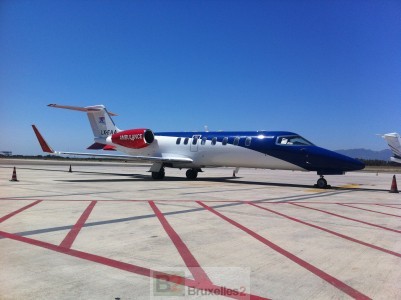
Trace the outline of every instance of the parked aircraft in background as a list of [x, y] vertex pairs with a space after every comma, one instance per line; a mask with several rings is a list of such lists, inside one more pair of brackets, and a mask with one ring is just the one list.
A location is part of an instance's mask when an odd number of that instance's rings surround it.
[[230, 131], [178, 132], [154, 132], [150, 129], [142, 128], [123, 130], [117, 128], [111, 117], [116, 114], [109, 113], [103, 105], [80, 107], [53, 104], [49, 104], [50, 107], [67, 109], [86, 112], [94, 135], [94, 143], [88, 149], [106, 150], [110, 151], [117, 150], [126, 154], [124, 155], [101, 154], [54, 151], [46, 142], [35, 126], [32, 125], [43, 151], [57, 155], [79, 155], [118, 158], [128, 160], [147, 161], [152, 163], [150, 170], [153, 179], [162, 180], [165, 176], [165, 167], [187, 169], [186, 174], [187, 179], [196, 179], [202, 168], [215, 167], [235, 167], [234, 175], [241, 167], [252, 168], [315, 171], [321, 177], [316, 181], [319, 188], [327, 188], [327, 182], [323, 175], [340, 175], [346, 172], [364, 169], [364, 164], [357, 160], [316, 146], [296, 133], [284, 131]]
[[393, 157], [390, 158], [390, 160], [397, 163], [401, 163], [401, 139], [399, 134], [397, 133], [387, 133], [389, 134], [384, 134], [382, 137], [387, 141], [388, 145], [393, 153]]

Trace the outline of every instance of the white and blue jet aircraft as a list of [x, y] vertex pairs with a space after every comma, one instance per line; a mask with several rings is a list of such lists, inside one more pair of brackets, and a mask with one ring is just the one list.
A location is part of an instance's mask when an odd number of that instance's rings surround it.
[[94, 135], [94, 143], [88, 149], [119, 151], [126, 155], [100, 154], [54, 151], [46, 142], [35, 126], [32, 125], [43, 151], [57, 155], [80, 155], [152, 162], [150, 170], [153, 179], [162, 180], [165, 176], [165, 167], [173, 168], [186, 169], [186, 177], [193, 180], [197, 178], [198, 174], [203, 168], [214, 167], [235, 167], [233, 177], [238, 172], [239, 168], [254, 168], [311, 171], [315, 171], [320, 177], [317, 181], [318, 188], [324, 188], [328, 186], [323, 175], [340, 175], [350, 171], [361, 170], [366, 166], [358, 160], [316, 146], [296, 133], [283, 131], [241, 131], [237, 132], [229, 131], [179, 132], [154, 132], [149, 129], [142, 128], [125, 130], [118, 129], [112, 119], [115, 114], [108, 112], [104, 105], [81, 107], [49, 104], [50, 107], [67, 109], [86, 112]]

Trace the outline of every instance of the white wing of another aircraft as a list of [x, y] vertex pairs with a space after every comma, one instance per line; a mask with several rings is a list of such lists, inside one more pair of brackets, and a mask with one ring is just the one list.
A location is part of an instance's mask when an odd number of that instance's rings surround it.
[[393, 153], [393, 157], [390, 158], [390, 160], [397, 163], [401, 163], [401, 139], [399, 134], [397, 133], [387, 133], [389, 134], [384, 134], [382, 137], [387, 141], [388, 145]]

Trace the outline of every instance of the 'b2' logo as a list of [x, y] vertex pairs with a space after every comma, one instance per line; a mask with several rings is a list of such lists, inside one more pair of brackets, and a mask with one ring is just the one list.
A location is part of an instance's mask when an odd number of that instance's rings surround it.
[[165, 273], [153, 272], [153, 296], [185, 296], [185, 271], [175, 271], [173, 272]]

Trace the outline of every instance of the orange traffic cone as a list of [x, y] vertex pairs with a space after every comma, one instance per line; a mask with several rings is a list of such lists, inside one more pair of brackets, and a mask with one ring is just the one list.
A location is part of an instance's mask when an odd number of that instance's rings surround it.
[[18, 181], [17, 178], [16, 172], [16, 168], [14, 166], [12, 177], [10, 181]]
[[389, 192], [392, 193], [399, 193], [397, 186], [396, 177], [394, 174], [393, 177], [391, 188]]
[[69, 171], [71, 174], [72, 170], [71, 165], [70, 164]]

